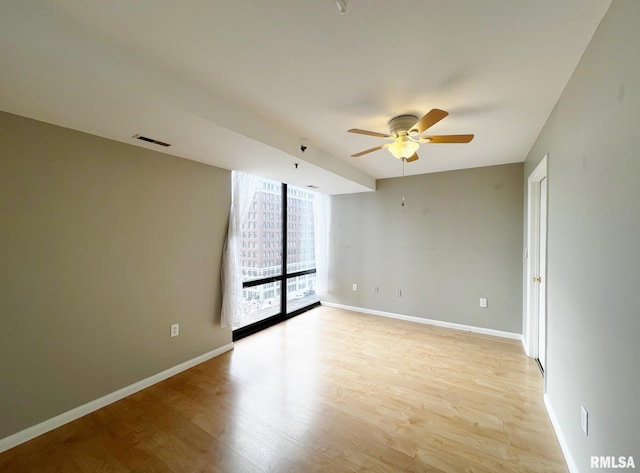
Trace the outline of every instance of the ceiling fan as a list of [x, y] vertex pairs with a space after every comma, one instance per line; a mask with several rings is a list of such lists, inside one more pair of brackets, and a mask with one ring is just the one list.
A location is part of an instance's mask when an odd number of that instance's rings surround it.
[[421, 144], [432, 143], [468, 143], [474, 138], [474, 134], [450, 135], [418, 136], [447, 116], [448, 112], [438, 109], [433, 109], [420, 119], [413, 115], [402, 115], [392, 118], [389, 122], [390, 131], [388, 134], [358, 129], [351, 129], [347, 132], [383, 138], [393, 141], [352, 155], [352, 157], [358, 157], [382, 149], [387, 148], [395, 158], [412, 162], [418, 160], [417, 150]]

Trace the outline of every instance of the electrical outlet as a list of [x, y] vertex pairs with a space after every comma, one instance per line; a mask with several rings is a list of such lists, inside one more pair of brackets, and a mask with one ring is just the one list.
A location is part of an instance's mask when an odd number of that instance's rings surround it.
[[480, 307], [483, 308], [487, 308], [488, 306], [488, 302], [487, 298], [480, 298], [479, 303]]
[[401, 289], [397, 289], [396, 291], [396, 295], [397, 297], [401, 297], [402, 295], [402, 291]]
[[375, 286], [373, 292], [376, 295], [380, 294], [379, 293], [379, 287], [377, 286]]
[[179, 324], [175, 323], [177, 324], [172, 324], [170, 330], [170, 335], [171, 337], [175, 337], [179, 335]]
[[585, 436], [588, 436], [588, 412], [583, 404], [581, 407], [581, 426], [583, 433], [584, 431]]
[[357, 291], [357, 283], [353, 283], [352, 288], [353, 291]]

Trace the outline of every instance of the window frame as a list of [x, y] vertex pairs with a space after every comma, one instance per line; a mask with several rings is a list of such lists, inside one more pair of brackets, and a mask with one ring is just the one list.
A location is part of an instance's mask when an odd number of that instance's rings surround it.
[[242, 283], [243, 289], [276, 282], [280, 280], [280, 312], [277, 314], [245, 326], [236, 329], [232, 331], [233, 341], [236, 341], [281, 322], [289, 319], [320, 305], [320, 300], [303, 307], [287, 313], [287, 294], [288, 280], [294, 278], [310, 274], [314, 274], [318, 271], [316, 267], [304, 270], [292, 272], [287, 272], [287, 263], [289, 250], [288, 239], [288, 184], [281, 182], [282, 240], [281, 238], [282, 257], [280, 274], [259, 279], [253, 279]]

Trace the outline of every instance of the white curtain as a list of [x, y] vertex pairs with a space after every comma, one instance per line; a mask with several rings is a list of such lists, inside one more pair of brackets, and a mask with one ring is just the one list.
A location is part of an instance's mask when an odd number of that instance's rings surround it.
[[316, 292], [321, 300], [325, 298], [328, 290], [328, 257], [329, 243], [330, 221], [330, 203], [329, 196], [321, 193], [316, 193], [313, 206], [314, 216], [315, 250], [316, 278]]
[[246, 215], [253, 201], [254, 196], [261, 179], [255, 176], [237, 171], [232, 171], [232, 191], [228, 233], [223, 256], [222, 273], [223, 296], [222, 300], [221, 323], [222, 327], [239, 327], [242, 314], [242, 278], [239, 254], [240, 233], [242, 232], [241, 224], [242, 220]]

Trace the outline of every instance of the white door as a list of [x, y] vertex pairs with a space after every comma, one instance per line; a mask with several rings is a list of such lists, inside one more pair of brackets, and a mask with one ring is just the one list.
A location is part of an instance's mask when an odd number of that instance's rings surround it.
[[539, 248], [537, 253], [539, 260], [537, 265], [539, 269], [537, 278], [538, 286], [538, 359], [543, 370], [546, 370], [546, 271], [546, 250], [547, 244], [546, 240], [547, 230], [547, 180], [545, 176], [540, 182], [539, 203], [539, 235], [538, 240], [539, 244]]

